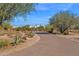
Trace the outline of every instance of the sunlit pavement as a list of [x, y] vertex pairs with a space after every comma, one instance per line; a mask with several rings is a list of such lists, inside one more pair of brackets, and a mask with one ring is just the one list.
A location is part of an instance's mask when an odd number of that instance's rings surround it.
[[53, 34], [43, 33], [37, 33], [40, 37], [41, 38], [39, 42], [38, 42], [34, 45], [28, 48], [24, 49], [20, 51], [9, 54], [9, 55], [18, 56], [61, 56], [59, 55], [64, 56], [68, 56], [72, 55], [70, 56], [75, 55], [73, 56], [78, 55], [79, 57], [79, 43], [71, 40], [67, 40], [66, 38], [59, 37]]

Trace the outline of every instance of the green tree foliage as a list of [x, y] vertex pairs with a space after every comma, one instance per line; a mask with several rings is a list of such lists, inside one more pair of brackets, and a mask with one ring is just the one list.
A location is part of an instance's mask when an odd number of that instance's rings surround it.
[[6, 20], [13, 20], [11, 19], [17, 15], [22, 15], [26, 13], [27, 14], [34, 9], [34, 5], [31, 3], [0, 3], [0, 25]]
[[72, 14], [68, 12], [63, 11], [65, 12], [60, 12], [55, 15], [54, 16], [50, 18], [50, 22], [48, 23], [53, 24], [54, 27], [59, 29], [60, 32], [63, 33], [76, 23], [77, 20], [76, 19], [75, 15]]
[[30, 25], [25, 25], [25, 26], [14, 28], [19, 31], [20, 30], [29, 30], [27, 31], [31, 30]]
[[26, 30], [31, 30], [30, 25], [25, 25], [23, 28]]
[[53, 26], [49, 24], [45, 26], [45, 30], [50, 33], [53, 33]]
[[75, 25], [72, 27], [76, 30], [79, 30], [79, 16], [76, 17], [77, 21]]
[[2, 25], [3, 29], [8, 30], [9, 29], [13, 29], [13, 27], [10, 23], [6, 21], [7, 22], [2, 23]]
[[42, 31], [46, 30], [45, 29], [44, 26], [41, 25], [37, 27], [37, 30]]

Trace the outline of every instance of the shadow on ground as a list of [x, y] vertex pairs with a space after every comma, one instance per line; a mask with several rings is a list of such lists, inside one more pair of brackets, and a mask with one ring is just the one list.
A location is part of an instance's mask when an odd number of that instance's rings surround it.
[[61, 34], [59, 33], [54, 33], [42, 32], [34, 32], [37, 34]]
[[47, 32], [36, 32], [36, 34], [50, 34]]

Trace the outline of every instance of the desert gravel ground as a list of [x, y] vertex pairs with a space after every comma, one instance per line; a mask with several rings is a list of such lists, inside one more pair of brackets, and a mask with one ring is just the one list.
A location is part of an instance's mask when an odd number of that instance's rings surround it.
[[20, 51], [9, 54], [9, 56], [79, 56], [79, 42], [76, 42], [69, 39], [68, 38], [60, 37], [54, 34], [42, 33], [38, 33], [38, 35], [39, 35], [41, 39], [40, 39], [38, 43], [37, 41], [37, 43], [33, 45], [28, 48], [26, 48]]

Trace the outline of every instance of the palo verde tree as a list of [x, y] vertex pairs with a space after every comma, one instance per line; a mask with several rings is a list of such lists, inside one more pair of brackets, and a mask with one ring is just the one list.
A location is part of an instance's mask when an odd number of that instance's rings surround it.
[[34, 5], [31, 3], [0, 3], [0, 25], [2, 25], [2, 23], [6, 20], [13, 20], [11, 19], [17, 15], [22, 15], [27, 14], [31, 11], [34, 10]]
[[52, 27], [59, 28], [57, 29], [61, 32], [60, 33], [68, 34], [68, 29], [75, 24], [77, 20], [76, 19], [75, 15], [74, 15], [71, 13], [64, 11], [65, 12], [60, 12], [56, 14], [52, 17], [50, 18], [50, 22], [48, 22], [52, 25], [54, 26]]

